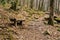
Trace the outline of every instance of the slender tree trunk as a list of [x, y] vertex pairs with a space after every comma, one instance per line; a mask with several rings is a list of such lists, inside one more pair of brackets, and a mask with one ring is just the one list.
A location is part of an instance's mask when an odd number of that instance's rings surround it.
[[11, 10], [12, 8], [15, 12], [17, 7], [16, 4], [17, 6], [16, 2], [12, 2], [11, 4], [12, 4], [10, 8]]
[[33, 8], [33, 4], [34, 0], [30, 0], [30, 8]]
[[36, 0], [36, 10], [38, 7], [38, 2], [40, 1]]
[[40, 11], [41, 10], [42, 12], [43, 8], [44, 0], [42, 0]]
[[40, 1], [42, 0], [39, 0], [38, 10], [40, 10]]
[[59, 0], [58, 1], [58, 11], [57, 9], [58, 12], [58, 16], [59, 14]]
[[18, 5], [21, 6], [21, 0], [19, 0], [19, 1]]
[[25, 1], [27, 0], [23, 0], [23, 6], [25, 6]]
[[28, 4], [29, 0], [27, 0], [27, 6], [28, 8]]
[[54, 21], [53, 23], [54, 19], [53, 12], [54, 0], [50, 0], [50, 15], [49, 19], [48, 24], [54, 26]]
[[49, 11], [49, 2], [50, 4], [49, 0], [47, 6], [47, 11]]

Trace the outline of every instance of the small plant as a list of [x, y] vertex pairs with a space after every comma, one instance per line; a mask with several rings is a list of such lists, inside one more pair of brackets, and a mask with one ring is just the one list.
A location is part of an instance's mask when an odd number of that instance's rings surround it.
[[60, 32], [60, 28], [59, 28], [56, 30]]
[[58, 23], [60, 23], [60, 18], [55, 18], [54, 20]]

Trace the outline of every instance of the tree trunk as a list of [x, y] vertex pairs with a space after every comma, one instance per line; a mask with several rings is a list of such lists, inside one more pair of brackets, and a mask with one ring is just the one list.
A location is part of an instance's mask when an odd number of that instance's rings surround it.
[[33, 4], [34, 0], [30, 0], [30, 8], [33, 8]]
[[42, 0], [39, 0], [38, 10], [40, 10], [40, 1]]
[[54, 21], [54, 17], [53, 14], [54, 16], [53, 12], [54, 0], [50, 0], [50, 15], [49, 19], [48, 24], [54, 26], [54, 22], [52, 21]]
[[42, 0], [42, 1], [41, 5], [40, 10], [43, 11], [44, 0]]
[[12, 2], [11, 4], [12, 4], [10, 8], [10, 9], [14, 9], [12, 10], [16, 11], [16, 6], [17, 8], [16, 4], [17, 6], [16, 2]]

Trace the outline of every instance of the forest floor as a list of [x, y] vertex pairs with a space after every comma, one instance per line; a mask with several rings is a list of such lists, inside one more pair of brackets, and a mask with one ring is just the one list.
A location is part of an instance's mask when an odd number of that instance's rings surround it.
[[[60, 27], [52, 26], [45, 24], [44, 23], [44, 18], [50, 16], [46, 14], [41, 15], [43, 16], [35, 14], [34, 14], [30, 16], [28, 12], [24, 11], [21, 11], [21, 10], [17, 12], [13, 11], [6, 10], [0, 9], [0, 14], [1, 16], [2, 15], [2, 19], [1, 17], [0, 15], [0, 36], [0, 40], [60, 40], [60, 32], [56, 29], [60, 28]], [[9, 17], [11, 18], [15, 17], [17, 19], [21, 19], [25, 20], [24, 23], [24, 25], [22, 26], [18, 26], [14, 27], [16, 26], [11, 26], [4, 24], [5, 23], [7, 23], [7, 21]], [[2, 28], [1, 26], [3, 26], [7, 28]], [[6, 19], [3, 20], [3, 19], [4, 17]], [[3, 22], [1, 21], [5, 22], [2, 24], [1, 23]], [[22, 27], [23, 27], [23, 29], [19, 28]]]

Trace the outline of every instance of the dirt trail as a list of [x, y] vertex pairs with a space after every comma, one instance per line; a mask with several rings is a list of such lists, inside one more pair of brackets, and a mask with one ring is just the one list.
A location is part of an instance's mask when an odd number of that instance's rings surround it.
[[[29, 23], [28, 24], [24, 23], [26, 24], [22, 26], [26, 28], [22, 29], [19, 28], [20, 26], [17, 26], [18, 28], [14, 27], [9, 27], [9, 29], [13, 31], [13, 33], [11, 32], [12, 37], [13, 35], [14, 40], [56, 40], [60, 39], [60, 32], [57, 31], [55, 27], [47, 25], [46, 26], [43, 22], [44, 17], [47, 17], [47, 15], [44, 15], [44, 16], [37, 19], [36, 19], [29, 21]], [[43, 33], [47, 30], [48, 31], [50, 35], [46, 35], [46, 37]], [[8, 33], [9, 33], [9, 32], [8, 31]]]
[[[29, 24], [28, 24], [26, 29], [18, 29], [20, 30], [15, 29], [18, 34], [17, 38], [18, 36], [18, 40], [58, 40], [59, 38], [60, 36], [58, 35], [60, 35], [60, 32], [57, 31], [55, 27], [50, 26], [46, 25], [44, 25], [42, 20], [45, 16], [42, 18], [42, 17], [34, 21], [30, 21]], [[50, 35], [44, 36], [44, 34], [43, 33], [47, 30], [48, 31]], [[58, 38], [57, 36], [58, 36], [59, 36]]]

